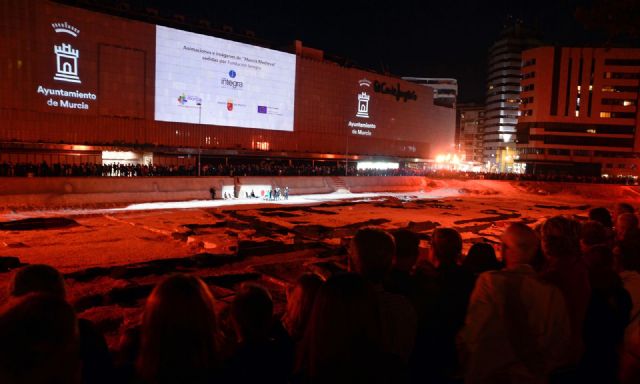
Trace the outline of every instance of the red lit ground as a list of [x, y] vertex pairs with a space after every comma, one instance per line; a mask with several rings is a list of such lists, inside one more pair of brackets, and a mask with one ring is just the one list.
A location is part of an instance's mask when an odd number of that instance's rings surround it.
[[[197, 274], [205, 280], [219, 300], [221, 312], [239, 284], [245, 281], [257, 281], [270, 288], [279, 310], [284, 300], [284, 287], [302, 272], [311, 270], [327, 274], [345, 267], [345, 240], [362, 226], [377, 225], [387, 229], [408, 228], [418, 232], [426, 247], [431, 231], [438, 226], [450, 226], [460, 231], [467, 247], [477, 241], [499, 242], [499, 235], [511, 220], [534, 224], [556, 214], [570, 214], [586, 218], [589, 207], [600, 206], [610, 207], [618, 201], [638, 202], [638, 191], [633, 187], [604, 186], [600, 189], [591, 187], [487, 181], [478, 183], [441, 182], [427, 193], [296, 196], [285, 202], [267, 203], [259, 201], [211, 201], [135, 206], [125, 209], [37, 212], [0, 212], [0, 256], [17, 256], [22, 264], [41, 263], [53, 265], [65, 273], [71, 299], [81, 316], [94, 320], [107, 335], [111, 345], [115, 346], [123, 328], [137, 321], [144, 299], [158, 280], [168, 273], [179, 271]], [[0, 301], [6, 299], [11, 272], [0, 273]], [[18, 228], [6, 222], [28, 218], [37, 219]]]

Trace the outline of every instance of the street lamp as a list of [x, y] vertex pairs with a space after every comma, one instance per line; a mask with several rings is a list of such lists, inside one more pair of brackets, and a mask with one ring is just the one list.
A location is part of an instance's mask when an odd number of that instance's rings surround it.
[[[202, 139], [201, 135], [198, 135], [198, 168], [197, 175], [201, 177], [201, 139]], [[197, 101], [197, 105], [199, 109], [199, 119], [198, 124], [201, 125], [202, 106], [202, 102], [201, 99]], [[198, 130], [202, 129], [198, 126]]]
[[349, 142], [349, 138], [350, 132], [347, 133], [346, 141], [345, 160], [345, 176], [348, 176], [348, 158]]

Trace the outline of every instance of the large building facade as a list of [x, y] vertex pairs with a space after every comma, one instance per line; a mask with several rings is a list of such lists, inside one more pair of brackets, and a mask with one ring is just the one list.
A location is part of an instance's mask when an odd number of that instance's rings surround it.
[[402, 79], [418, 84], [430, 87], [434, 90], [434, 102], [436, 105], [455, 108], [458, 94], [458, 84], [456, 79], [450, 78], [434, 78], [412, 77], [402, 77]]
[[526, 167], [526, 173], [551, 173], [622, 176], [638, 176], [640, 163], [640, 122], [638, 114], [638, 95], [640, 91], [640, 49], [599, 48], [538, 47], [522, 53], [522, 71], [521, 116], [518, 123], [518, 161]]
[[325, 160], [364, 159], [373, 160], [420, 161], [434, 157], [439, 145], [452, 146], [455, 127], [455, 110], [437, 105], [431, 89], [397, 78], [343, 66], [324, 59], [322, 51], [305, 47], [298, 41], [289, 51], [279, 51], [220, 38], [89, 11], [44, 0], [8, 0], [0, 3], [0, 62], [4, 63], [0, 76], [0, 161], [37, 163], [94, 162], [118, 160], [119, 152], [126, 152], [131, 161], [161, 163], [193, 161], [195, 155], [207, 157], [248, 156], [290, 159], [299, 158]]
[[483, 148], [484, 126], [485, 115], [484, 106], [475, 104], [458, 104], [457, 108], [456, 135], [456, 140], [457, 150], [463, 157], [464, 161], [476, 163], [483, 163]]
[[492, 46], [489, 51], [484, 136], [484, 162], [488, 170], [494, 172], [520, 172], [519, 165], [514, 162], [516, 153], [515, 139], [516, 127], [519, 115], [520, 97], [521, 63], [521, 55], [522, 51], [540, 44], [530, 31], [518, 23], [503, 31], [499, 38]]

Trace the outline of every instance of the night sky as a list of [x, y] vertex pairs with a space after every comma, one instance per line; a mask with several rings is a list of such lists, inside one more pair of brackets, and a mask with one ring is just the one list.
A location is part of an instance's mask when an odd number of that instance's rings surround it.
[[159, 9], [163, 15], [183, 14], [191, 20], [208, 19], [214, 25], [231, 25], [240, 34], [247, 29], [254, 31], [258, 38], [269, 41], [274, 48], [285, 47], [297, 39], [307, 46], [324, 50], [326, 55], [349, 59], [353, 65], [397, 76], [450, 77], [458, 79], [460, 92], [459, 102], [484, 102], [487, 51], [509, 20], [519, 19], [538, 32], [541, 39], [548, 44], [569, 45], [601, 45], [606, 39], [598, 33], [586, 31], [584, 25], [576, 17], [577, 7], [589, 7], [594, 0], [529, 0], [496, 1], [486, 0], [388, 1], [383, 6], [370, 1], [333, 2], [283, 1], [205, 1], [131, 0], [132, 5], [137, 8], [149, 6]]

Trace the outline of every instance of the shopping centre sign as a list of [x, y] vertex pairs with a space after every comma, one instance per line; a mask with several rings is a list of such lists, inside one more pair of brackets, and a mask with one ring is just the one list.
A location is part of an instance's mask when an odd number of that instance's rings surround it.
[[395, 97], [396, 101], [400, 101], [401, 99], [405, 102], [409, 100], [417, 101], [417, 96], [415, 91], [405, 91], [401, 90], [399, 81], [395, 86], [393, 85], [388, 85], [384, 82], [378, 82], [377, 80], [373, 82], [373, 86], [374, 92], [378, 93], [387, 94], [391, 95]]

